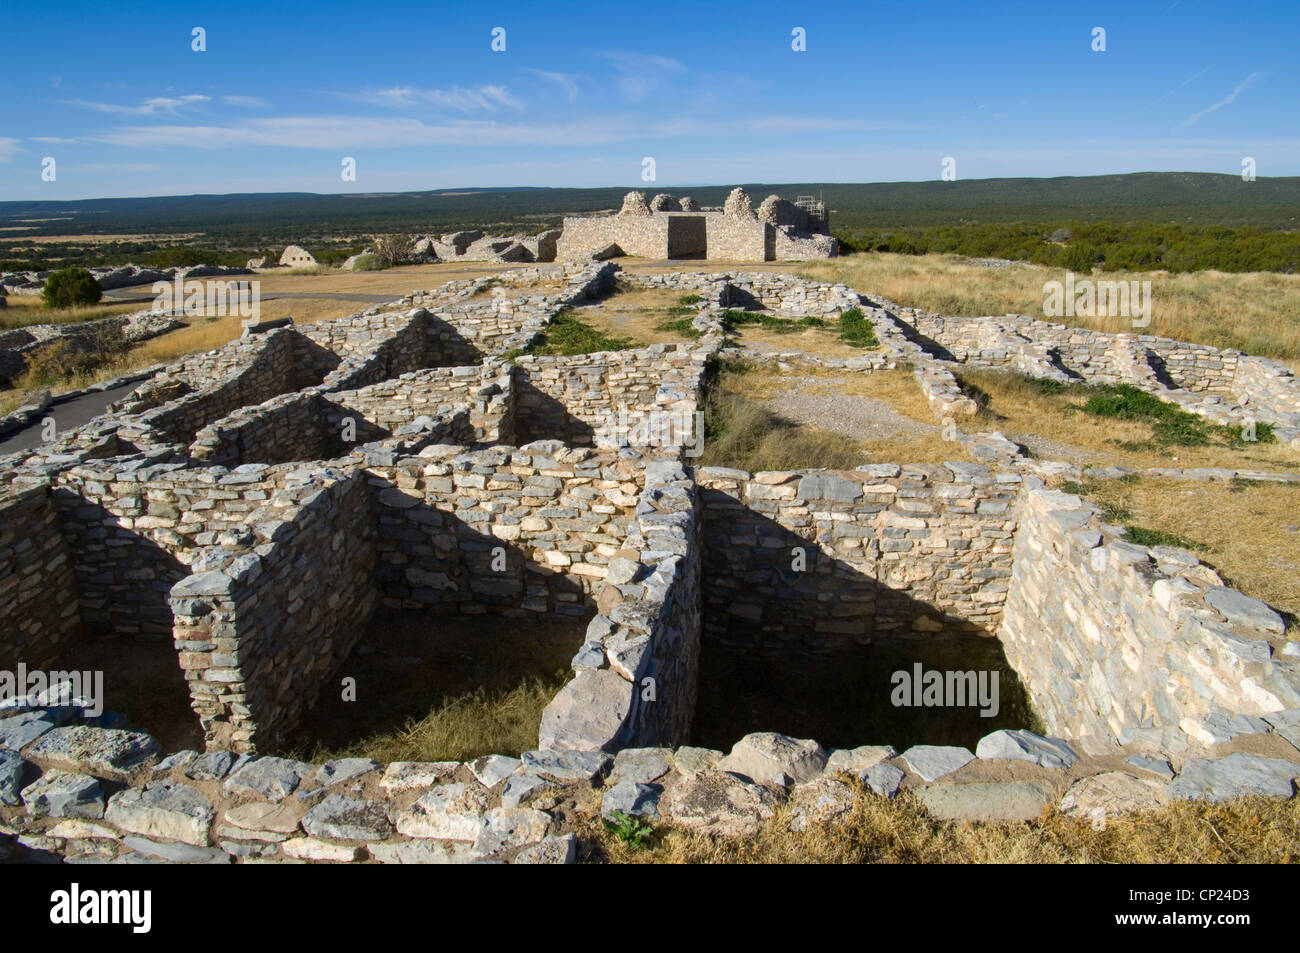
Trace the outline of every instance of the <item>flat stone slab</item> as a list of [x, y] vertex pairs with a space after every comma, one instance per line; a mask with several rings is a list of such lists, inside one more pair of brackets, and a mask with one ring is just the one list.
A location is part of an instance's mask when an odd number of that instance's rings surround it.
[[430, 840], [426, 839], [388, 843], [377, 843], [368, 845], [368, 851], [375, 860], [384, 864], [455, 864], [468, 863], [471, 859], [472, 848], [464, 842]]
[[188, 785], [165, 782], [153, 782], [141, 787], [127, 788], [110, 798], [104, 817], [108, 821], [127, 832], [149, 837], [159, 837], [203, 847], [210, 845], [209, 827], [215, 815], [214, 807], [199, 790]]
[[952, 782], [921, 788], [916, 793], [928, 811], [937, 818], [944, 820], [975, 821], [1024, 821], [1036, 819], [1053, 800], [1052, 792], [1047, 786], [1034, 782], [1012, 782], [990, 783], [979, 782], [967, 783]]
[[1282, 635], [1285, 631], [1285, 624], [1281, 616], [1262, 601], [1246, 595], [1234, 589], [1223, 587], [1210, 587], [1205, 592], [1205, 599], [1208, 604], [1222, 614], [1230, 624], [1256, 628]]
[[540, 841], [546, 835], [551, 819], [550, 815], [545, 812], [529, 808], [513, 808], [499, 807], [487, 813], [486, 820], [474, 842], [472, 850], [473, 856], [483, 858]]
[[194, 758], [185, 772], [187, 777], [194, 780], [219, 780], [225, 777], [235, 764], [236, 757], [231, 751], [218, 750], [200, 753]]
[[601, 801], [601, 811], [602, 817], [610, 818], [615, 811], [620, 811], [630, 816], [659, 817], [658, 802], [663, 790], [662, 786], [637, 782], [628, 780], [617, 782], [604, 790]]
[[1169, 786], [1170, 796], [1182, 799], [1204, 799], [1212, 802], [1252, 794], [1288, 798], [1294, 794], [1294, 779], [1300, 776], [1300, 764], [1248, 754], [1236, 753], [1217, 760], [1195, 759], [1188, 762], [1178, 776]]
[[852, 787], [836, 777], [823, 777], [795, 786], [791, 793], [791, 830], [804, 831], [811, 825], [823, 824], [846, 817], [853, 809], [858, 796]]
[[610, 784], [626, 781], [648, 784], [661, 778], [671, 770], [670, 750], [665, 748], [640, 748], [636, 749], [625, 749], [616, 755], [614, 765], [609, 777]]
[[233, 857], [220, 849], [203, 847], [182, 843], [168, 843], [155, 841], [141, 836], [130, 835], [123, 838], [123, 845], [141, 854], [171, 863], [212, 864], [228, 864], [233, 862]]
[[974, 755], [965, 747], [945, 746], [917, 745], [905, 750], [900, 757], [913, 772], [928, 782], [932, 782], [943, 776], [959, 769], [974, 759]]
[[523, 752], [523, 769], [533, 773], [567, 781], [593, 781], [605, 775], [613, 764], [613, 756], [599, 751], [551, 750]]
[[672, 754], [671, 758], [674, 768], [680, 773], [689, 775], [704, 770], [715, 768], [722, 758], [724, 753], [719, 750], [688, 746], [678, 747]]
[[302, 820], [302, 827], [311, 836], [344, 840], [381, 840], [393, 834], [393, 828], [387, 816], [386, 805], [375, 802], [335, 794], [327, 797], [309, 811]]
[[511, 864], [548, 865], [573, 864], [577, 859], [577, 839], [575, 835], [571, 834], [547, 836], [537, 843], [526, 846], [519, 851], [512, 860]]
[[501, 781], [509, 777], [523, 765], [521, 759], [499, 755], [487, 755], [468, 763], [469, 769], [485, 788], [491, 788]]
[[317, 771], [312, 779], [315, 784], [325, 787], [343, 783], [355, 779], [378, 769], [383, 766], [376, 760], [365, 758], [347, 758], [327, 761]]
[[98, 778], [85, 774], [49, 771], [22, 791], [22, 798], [28, 812], [34, 816], [46, 816], [56, 818], [73, 818], [98, 819], [103, 817], [105, 808], [105, 797]]
[[1078, 780], [1066, 793], [1059, 804], [1060, 811], [1067, 816], [1078, 816], [1099, 827], [1107, 820], [1131, 811], [1155, 808], [1168, 802], [1166, 785], [1153, 779], [1140, 779], [1121, 772], [1107, 772]]
[[1266, 714], [1263, 719], [1270, 724], [1275, 732], [1286, 740], [1294, 747], [1300, 750], [1300, 709], [1289, 709]]
[[1008, 730], [1004, 729], [989, 734], [980, 739], [976, 749], [976, 756], [981, 759], [1010, 759], [1026, 761], [1050, 768], [1068, 768], [1079, 760], [1078, 756], [1063, 739], [1039, 735], [1025, 730]]
[[316, 772], [316, 766], [279, 757], [264, 757], [247, 762], [232, 773], [223, 785], [223, 792], [228, 796], [251, 795], [273, 802], [277, 802], [290, 795], [297, 789], [303, 778]]
[[56, 727], [56, 720], [53, 714], [42, 710], [19, 713], [0, 718], [0, 748], [16, 752], [31, 744]]
[[137, 769], [155, 763], [161, 751], [159, 743], [151, 736], [143, 732], [117, 729], [107, 729], [89, 726], [70, 726], [52, 729], [26, 751], [29, 759], [54, 761], [74, 765], [86, 772], [112, 778], [119, 778]]
[[393, 762], [388, 765], [379, 784], [391, 794], [405, 791], [426, 789], [442, 781], [450, 778], [460, 768], [460, 762], [450, 761], [446, 762]]
[[502, 807], [520, 807], [532, 799], [559, 788], [558, 783], [543, 778], [535, 773], [526, 771], [510, 776], [501, 792]]
[[816, 741], [793, 738], [776, 732], [760, 732], [747, 735], [735, 743], [730, 753], [718, 763], [717, 769], [742, 776], [770, 787], [784, 787], [811, 780], [821, 775], [827, 764], [827, 754]]

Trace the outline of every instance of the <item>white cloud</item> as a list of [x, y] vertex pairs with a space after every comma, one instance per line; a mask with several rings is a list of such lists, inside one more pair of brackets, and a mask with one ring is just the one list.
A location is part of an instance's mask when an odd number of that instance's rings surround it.
[[20, 140], [15, 138], [0, 137], [0, 161], [7, 161], [20, 150]]
[[147, 99], [139, 106], [127, 106], [119, 104], [88, 101], [84, 100], [66, 100], [65, 104], [109, 114], [132, 115], [176, 114], [183, 107], [198, 103], [210, 101], [211, 97], [198, 94], [190, 94], [177, 97], [155, 97]]
[[270, 104], [260, 97], [243, 95], [224, 95], [220, 97], [221, 102], [227, 105], [252, 108], [267, 108]]
[[568, 102], [572, 103], [576, 102], [578, 91], [578, 74], [570, 74], [532, 69], [526, 71], [546, 81], [559, 86], [564, 93]]
[[466, 88], [455, 86], [447, 90], [414, 88], [410, 86], [399, 86], [356, 94], [350, 93], [339, 94], [346, 98], [391, 108], [406, 109], [421, 106], [431, 106], [466, 113], [479, 111], [494, 112], [503, 107], [515, 110], [523, 109], [523, 104], [512, 96], [505, 87], [498, 85], [483, 85], [475, 88]]
[[617, 75], [616, 82], [624, 97], [632, 102], [641, 102], [666, 81], [686, 73], [686, 67], [679, 61], [663, 56], [614, 51], [598, 54], [611, 64]]
[[1180, 124], [1179, 128], [1193, 124], [1204, 116], [1214, 112], [1230, 104], [1247, 88], [1264, 74], [1260, 72], [1252, 72], [1225, 97], [1206, 108], [1191, 115]]

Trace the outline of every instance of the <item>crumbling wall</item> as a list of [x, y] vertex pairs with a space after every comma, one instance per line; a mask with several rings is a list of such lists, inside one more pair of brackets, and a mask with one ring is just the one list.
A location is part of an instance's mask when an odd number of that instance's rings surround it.
[[64, 646], [76, 637], [81, 625], [73, 562], [48, 485], [0, 490], [0, 629], [5, 635], [0, 641], [0, 669], [12, 671], [20, 661], [32, 669], [47, 667], [57, 660]]
[[1272, 642], [1284, 639], [1284, 621], [1263, 603], [1228, 588], [1216, 574], [1186, 551], [1163, 547], [1149, 548], [1120, 541], [1104, 531], [1096, 508], [1066, 493], [1037, 488], [1025, 491], [1017, 507], [1014, 569], [999, 636], [1009, 661], [1029, 688], [1037, 712], [1051, 733], [1072, 737], [1096, 736], [1121, 742], [1147, 741], [1166, 751], [1180, 751], [1191, 741], [1209, 743], [1238, 714], [1258, 716], [1300, 706], [1300, 665], [1274, 655]]

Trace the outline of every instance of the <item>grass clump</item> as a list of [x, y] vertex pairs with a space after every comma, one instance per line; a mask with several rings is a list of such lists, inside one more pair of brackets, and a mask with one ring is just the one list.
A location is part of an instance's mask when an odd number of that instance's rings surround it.
[[741, 326], [758, 326], [765, 330], [780, 334], [793, 334], [812, 328], [825, 328], [825, 320], [812, 316], [796, 319], [779, 318], [762, 312], [752, 312], [735, 309], [728, 309], [722, 312], [721, 319], [727, 333]]
[[704, 300], [702, 296], [697, 294], [689, 294], [678, 297], [677, 301], [679, 306], [690, 306], [698, 304]]
[[608, 818], [603, 818], [603, 825], [606, 831], [623, 844], [633, 849], [641, 848], [653, 832], [653, 828], [648, 824], [644, 823], [620, 810], [613, 810]]
[[1156, 530], [1134, 525], [1126, 525], [1124, 539], [1130, 543], [1150, 547], [1164, 546], [1189, 550], [1204, 550], [1208, 549], [1207, 545], [1185, 539], [1173, 533], [1160, 530]]
[[606, 335], [582, 321], [568, 311], [561, 311], [555, 315], [541, 336], [541, 342], [529, 349], [528, 353], [545, 356], [571, 356], [606, 351], [626, 350], [637, 345], [630, 339]]
[[860, 308], [852, 308], [842, 313], [840, 319], [840, 338], [851, 346], [871, 349], [878, 348], [880, 344], [873, 323], [868, 320]]
[[686, 316], [662, 322], [654, 326], [656, 331], [680, 334], [692, 340], [701, 338], [702, 334], [693, 324], [693, 316]]

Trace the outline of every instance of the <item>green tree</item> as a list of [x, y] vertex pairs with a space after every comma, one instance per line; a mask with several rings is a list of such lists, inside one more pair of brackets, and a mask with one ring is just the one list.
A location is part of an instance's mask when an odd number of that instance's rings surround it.
[[68, 308], [94, 304], [101, 300], [102, 290], [98, 280], [88, 271], [82, 268], [71, 267], [56, 271], [47, 278], [42, 293], [42, 299], [47, 308]]

